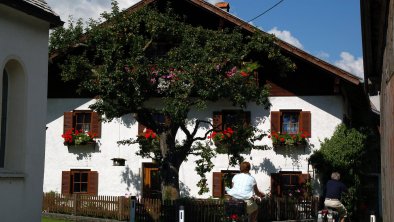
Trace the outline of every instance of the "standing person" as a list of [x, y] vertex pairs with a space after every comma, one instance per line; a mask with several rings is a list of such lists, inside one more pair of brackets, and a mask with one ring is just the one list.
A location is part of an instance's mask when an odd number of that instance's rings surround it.
[[331, 175], [331, 180], [328, 181], [326, 185], [326, 191], [324, 205], [327, 207], [335, 208], [338, 212], [340, 217], [340, 222], [344, 222], [346, 217], [347, 217], [347, 211], [345, 207], [341, 202], [341, 195], [345, 192], [347, 192], [347, 188], [343, 183], [339, 181], [340, 179], [340, 174], [337, 172], [333, 172]]
[[242, 172], [234, 176], [232, 180], [232, 189], [226, 189], [227, 193], [234, 198], [244, 200], [246, 203], [247, 209], [247, 213], [249, 216], [249, 222], [257, 222], [258, 207], [253, 198], [254, 194], [260, 197], [264, 197], [263, 193], [258, 190], [255, 178], [251, 176], [249, 172], [251, 168], [250, 162], [242, 162], [240, 165], [240, 171]]

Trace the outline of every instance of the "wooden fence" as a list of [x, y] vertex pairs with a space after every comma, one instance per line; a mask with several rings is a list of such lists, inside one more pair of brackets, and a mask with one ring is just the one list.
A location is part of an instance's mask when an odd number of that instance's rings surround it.
[[[178, 211], [180, 206], [184, 206], [185, 217], [185, 221], [190, 222], [210, 221], [209, 222], [221, 221], [225, 218], [224, 211], [224, 200], [220, 199], [182, 199], [175, 201], [162, 201], [158, 199], [152, 199], [142, 198], [136, 200], [136, 213], [135, 211], [136, 220], [140, 222], [146, 221], [150, 222], [167, 221], [178, 221], [179, 212]], [[44, 193], [43, 200], [43, 212], [66, 214], [78, 216], [86, 216], [100, 218], [109, 218], [119, 220], [129, 220], [130, 216], [130, 198], [123, 197], [107, 196], [71, 195], [66, 196], [54, 193]], [[315, 218], [317, 212], [318, 198], [307, 198], [298, 200], [282, 198], [269, 198], [258, 203], [259, 209], [258, 221], [287, 220], [310, 219]]]

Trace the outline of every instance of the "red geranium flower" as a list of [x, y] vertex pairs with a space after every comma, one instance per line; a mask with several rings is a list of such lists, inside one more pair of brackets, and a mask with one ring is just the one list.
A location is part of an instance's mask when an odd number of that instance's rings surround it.
[[230, 219], [235, 220], [239, 219], [238, 218], [238, 215], [236, 214], [232, 214], [230, 217]]
[[245, 77], [249, 76], [249, 74], [243, 71], [241, 71], [240, 75], [241, 73], [241, 76]]
[[144, 137], [147, 139], [151, 138], [154, 139], [158, 136], [156, 134], [153, 130], [149, 129], [146, 129], [145, 132]]

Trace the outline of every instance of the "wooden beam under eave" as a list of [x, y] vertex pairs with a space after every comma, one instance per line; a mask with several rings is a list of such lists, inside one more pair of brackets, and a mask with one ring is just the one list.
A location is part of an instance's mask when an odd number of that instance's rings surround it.
[[300, 57], [307, 61], [320, 67], [328, 71], [333, 73], [338, 76], [356, 85], [358, 85], [361, 83], [359, 78], [343, 70], [324, 61], [305, 52], [292, 45], [281, 40], [279, 40], [275, 43], [277, 44], [282, 48], [296, 56]]

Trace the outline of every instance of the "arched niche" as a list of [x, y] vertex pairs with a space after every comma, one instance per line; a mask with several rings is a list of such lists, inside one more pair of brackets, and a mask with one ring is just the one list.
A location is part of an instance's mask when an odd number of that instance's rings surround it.
[[3, 153], [0, 153], [3, 163], [0, 167], [10, 171], [23, 172], [25, 167], [26, 145], [26, 116], [27, 108], [26, 110], [27, 98], [27, 82], [26, 73], [23, 68], [23, 67], [19, 61], [15, 59], [11, 59], [6, 62], [1, 74], [0, 83], [2, 90], [0, 90], [1, 106], [0, 113], [1, 111], [1, 138], [0, 144]]

